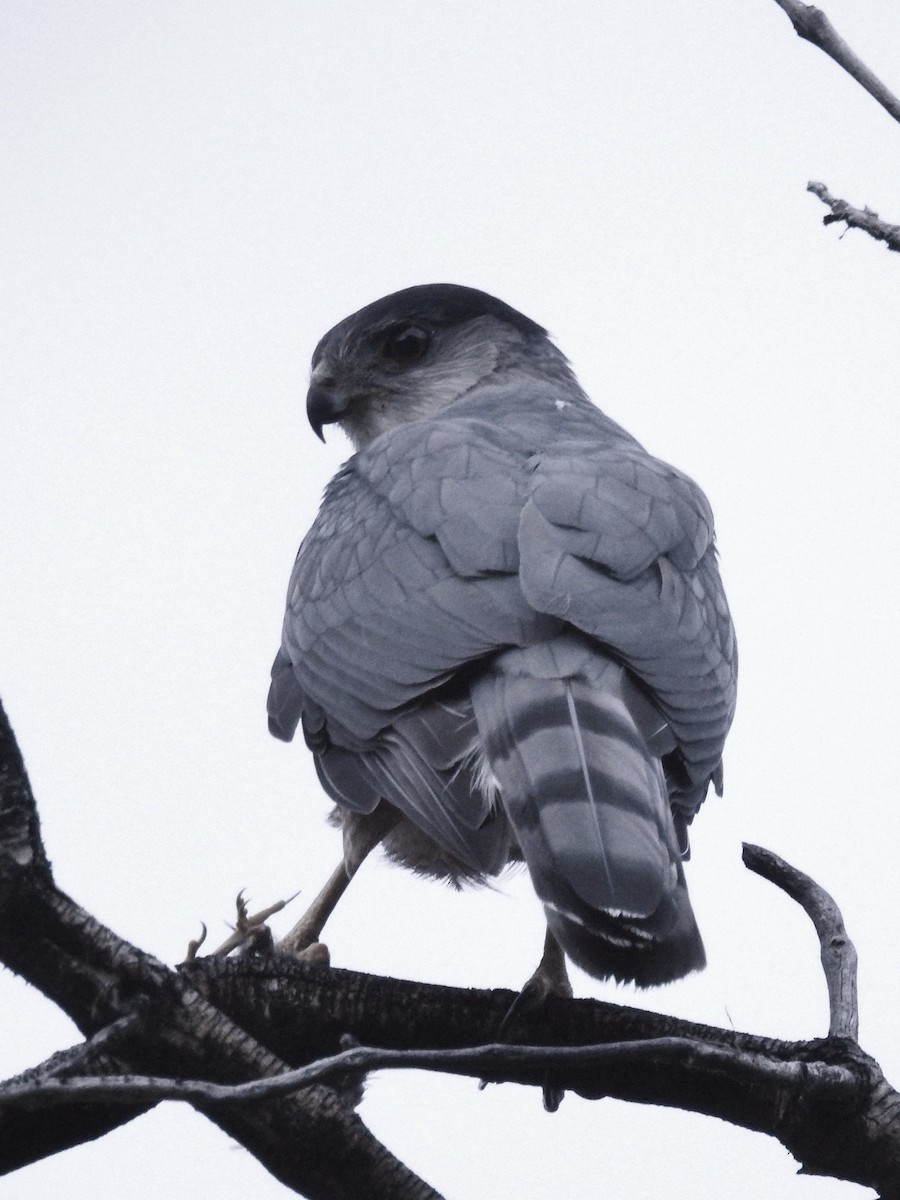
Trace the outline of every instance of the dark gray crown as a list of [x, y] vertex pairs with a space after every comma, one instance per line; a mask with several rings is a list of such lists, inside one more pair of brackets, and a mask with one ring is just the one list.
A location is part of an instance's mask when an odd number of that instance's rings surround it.
[[419, 323], [434, 328], [447, 328], [486, 316], [498, 317], [528, 336], [546, 336], [545, 329], [504, 302], [482, 291], [454, 284], [441, 283], [414, 286], [383, 297], [350, 315], [330, 330], [319, 342], [313, 356], [313, 366], [317, 363], [328, 343], [334, 339], [343, 340], [350, 334], [360, 335], [407, 321]]

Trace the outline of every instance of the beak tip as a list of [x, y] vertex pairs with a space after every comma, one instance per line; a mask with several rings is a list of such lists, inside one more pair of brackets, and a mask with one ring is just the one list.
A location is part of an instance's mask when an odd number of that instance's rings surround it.
[[326, 387], [319, 384], [313, 384], [310, 388], [307, 395], [307, 416], [310, 426], [320, 441], [325, 442], [323, 431], [325, 425], [339, 421], [347, 406], [348, 401], [341, 393], [330, 387]]

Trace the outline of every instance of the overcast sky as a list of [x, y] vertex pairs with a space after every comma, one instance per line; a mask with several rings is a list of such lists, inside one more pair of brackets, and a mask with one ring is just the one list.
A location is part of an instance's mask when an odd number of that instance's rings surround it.
[[[804, 189], [809, 178], [900, 222], [900, 128], [824, 55], [796, 37], [774, 0], [518, 3], [261, 0], [59, 2], [8, 0], [0, 9], [4, 308], [0, 349], [0, 691], [26, 755], [58, 884], [118, 933], [173, 964], [205, 920], [219, 937], [241, 886], [259, 906], [303, 888], [298, 908], [330, 874], [340, 849], [305, 749], [269, 739], [263, 706], [293, 557], [327, 480], [350, 450], [336, 430], [323, 449], [304, 422], [308, 357], [321, 334], [351, 310], [407, 284], [450, 280], [491, 291], [549, 328], [595, 400], [657, 454], [691, 473], [710, 495], [743, 659], [738, 716], [726, 753], [726, 797], [708, 802], [695, 825], [689, 883], [710, 960], [705, 974], [643, 995], [573, 973], [576, 992], [778, 1037], [823, 1036], [828, 1013], [813, 929], [790, 901], [741, 867], [740, 841], [759, 841], [808, 871], [835, 894], [860, 953], [861, 1043], [900, 1081], [897, 718], [900, 510], [897, 354], [900, 259], [860, 233], [821, 226], [825, 208]], [[758, 1197], [812, 1200], [866, 1195], [853, 1185], [803, 1178], [779, 1144], [698, 1116], [569, 1097], [552, 1117], [532, 1090], [384, 1071], [370, 1080], [362, 1115], [391, 1148], [451, 1200], [497, 1197]], [[464, 986], [519, 987], [536, 964], [544, 928], [524, 875], [495, 891], [457, 895], [374, 861], [367, 863], [328, 930], [334, 965]], [[288, 1194], [249, 1155], [187, 1107], [169, 1103], [114, 1134], [0, 1181], [2, 1197], [272, 1199]], [[42, 997], [5, 973], [0, 979], [0, 1074], [15, 1072], [78, 1040], [77, 1030]], [[895, 0], [826, 0], [831, 20], [872, 68], [900, 91], [900, 15]]]

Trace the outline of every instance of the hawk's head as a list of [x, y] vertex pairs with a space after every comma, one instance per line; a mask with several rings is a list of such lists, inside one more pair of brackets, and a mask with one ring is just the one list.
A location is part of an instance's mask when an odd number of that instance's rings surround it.
[[549, 340], [546, 330], [503, 302], [483, 292], [451, 283], [415, 286], [384, 297], [344, 319], [322, 338], [314, 352], [307, 410], [311, 426], [321, 439], [323, 425], [338, 422], [358, 449], [397, 424], [432, 416], [480, 385], [507, 382], [509, 372], [537, 374], [546, 381], [548, 374], [573, 379], [565, 359]]

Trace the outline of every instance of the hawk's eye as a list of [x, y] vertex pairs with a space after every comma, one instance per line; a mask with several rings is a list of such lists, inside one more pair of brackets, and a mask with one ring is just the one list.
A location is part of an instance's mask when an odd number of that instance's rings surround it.
[[382, 356], [393, 364], [405, 367], [420, 361], [425, 355], [430, 345], [430, 334], [420, 326], [408, 324], [396, 327], [388, 333], [382, 348]]

